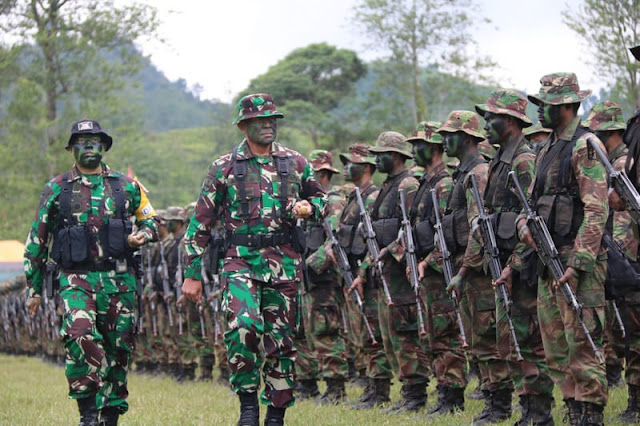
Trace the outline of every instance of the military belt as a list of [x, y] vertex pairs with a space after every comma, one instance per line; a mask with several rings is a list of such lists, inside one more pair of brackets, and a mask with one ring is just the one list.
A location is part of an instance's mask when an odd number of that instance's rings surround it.
[[64, 268], [65, 271], [92, 272], [102, 272], [111, 271], [116, 269], [116, 262], [108, 260], [103, 260], [101, 261], [90, 261], [78, 263], [74, 263], [68, 268]]
[[289, 244], [293, 242], [293, 233], [281, 231], [282, 232], [277, 232], [265, 234], [238, 234], [232, 233], [229, 238], [230, 244], [234, 246], [242, 246], [261, 249], [259, 248], [271, 247], [285, 244]]

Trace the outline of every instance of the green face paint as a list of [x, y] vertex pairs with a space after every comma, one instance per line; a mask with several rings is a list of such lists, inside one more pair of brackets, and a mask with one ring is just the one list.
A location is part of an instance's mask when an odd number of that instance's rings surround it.
[[253, 118], [246, 121], [245, 128], [248, 139], [255, 143], [262, 145], [268, 145], [276, 140], [277, 132], [277, 124], [275, 118], [267, 117], [259, 117], [257, 118]]
[[376, 169], [382, 173], [391, 173], [393, 170], [393, 158], [392, 153], [387, 152], [376, 154]]
[[101, 160], [102, 160], [103, 144], [99, 136], [78, 136], [73, 144], [73, 154], [77, 164], [86, 169], [93, 170], [99, 167]]
[[432, 160], [432, 153], [428, 142], [420, 141], [412, 144], [412, 153], [416, 164], [421, 167], [424, 167], [430, 164]]
[[506, 122], [504, 116], [497, 115], [490, 113], [485, 113], [484, 117], [485, 121], [484, 129], [487, 135], [488, 141], [492, 144], [496, 144], [500, 143], [503, 139], [506, 131]]
[[358, 179], [363, 174], [364, 170], [364, 165], [348, 162], [350, 163], [345, 164], [343, 168], [343, 176], [346, 181], [352, 182]]
[[448, 156], [458, 158], [462, 153], [463, 137], [461, 132], [457, 132], [455, 133], [446, 133], [444, 140], [444, 149]]
[[538, 115], [540, 123], [544, 127], [553, 129], [557, 128], [560, 122], [560, 106], [547, 104], [543, 104], [538, 107]]

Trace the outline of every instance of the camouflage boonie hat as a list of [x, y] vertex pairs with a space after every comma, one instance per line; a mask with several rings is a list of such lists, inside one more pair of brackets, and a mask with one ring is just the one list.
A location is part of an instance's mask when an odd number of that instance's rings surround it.
[[164, 218], [169, 221], [174, 220], [185, 222], [187, 219], [185, 215], [185, 212], [183, 208], [178, 206], [169, 206], [166, 210], [166, 214]]
[[497, 151], [495, 147], [492, 145], [486, 140], [483, 140], [478, 143], [477, 148], [480, 153], [485, 159], [490, 160], [494, 158]]
[[530, 127], [523, 131], [524, 136], [528, 139], [530, 136], [539, 133], [544, 133], [548, 134], [552, 132], [552, 130], [547, 128], [542, 127], [541, 123], [537, 122], [536, 124], [531, 127]]
[[157, 222], [158, 224], [162, 225], [166, 225], [166, 221], [167, 211], [164, 209], [157, 209], [156, 212], [156, 216], [154, 216], [154, 218]]
[[407, 138], [406, 141], [412, 143], [423, 141], [430, 143], [442, 145], [443, 143], [443, 138], [441, 134], [436, 133], [436, 130], [442, 126], [442, 123], [435, 121], [423, 121], [418, 124], [416, 128], [411, 137]]
[[485, 104], [479, 104], [475, 106], [476, 111], [482, 116], [487, 112], [515, 117], [524, 123], [524, 127], [528, 127], [532, 125], [532, 121], [526, 116], [526, 110], [528, 103], [527, 98], [517, 91], [510, 89], [501, 89], [493, 92]]
[[637, 46], [629, 48], [630, 51], [637, 61], [640, 61], [640, 45], [638, 46]]
[[471, 136], [481, 140], [485, 139], [485, 136], [482, 130], [482, 126], [480, 124], [480, 116], [473, 111], [458, 110], [451, 112], [442, 127], [436, 130], [439, 133], [453, 133], [461, 131]]
[[238, 115], [232, 124], [236, 124], [244, 120], [259, 117], [265, 117], [284, 118], [283, 114], [277, 111], [271, 95], [264, 93], [254, 94], [247, 95], [241, 98], [237, 105]]
[[556, 105], [578, 103], [587, 98], [592, 93], [591, 90], [580, 90], [576, 74], [574, 73], [561, 73], [547, 74], [540, 79], [541, 87], [538, 94], [534, 95], [528, 95], [528, 99], [533, 103], [537, 105], [543, 104]]
[[314, 171], [327, 170], [334, 173], [338, 173], [339, 171], [333, 167], [333, 157], [330, 151], [324, 150], [313, 150], [309, 157], [309, 162], [311, 166]]
[[590, 113], [584, 125], [592, 131], [605, 131], [624, 130], [626, 129], [626, 125], [621, 108], [615, 103], [610, 101], [606, 101], [595, 104]]
[[99, 135], [105, 146], [105, 152], [111, 148], [113, 140], [101, 127], [97, 121], [89, 119], [84, 119], [73, 124], [71, 130], [71, 134], [66, 147], [68, 149], [75, 142], [76, 138], [82, 135]]
[[413, 157], [409, 143], [405, 141], [405, 136], [400, 133], [392, 131], [388, 131], [380, 134], [376, 141], [376, 145], [370, 148], [369, 147], [369, 152], [376, 154], [378, 153], [391, 152], [396, 152], [410, 159]]
[[357, 164], [370, 164], [375, 166], [376, 162], [374, 156], [370, 154], [369, 150], [372, 146], [367, 143], [363, 142], [357, 142], [349, 147], [349, 153], [343, 153], [339, 154], [339, 158], [343, 164], [347, 164], [347, 162], [351, 162]]

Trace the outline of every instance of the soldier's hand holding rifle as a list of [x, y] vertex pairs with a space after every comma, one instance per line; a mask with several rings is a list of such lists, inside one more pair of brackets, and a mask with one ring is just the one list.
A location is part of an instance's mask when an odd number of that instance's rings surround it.
[[513, 271], [511, 266], [507, 265], [502, 271], [499, 279], [492, 283], [493, 287], [498, 287], [504, 284], [509, 294], [512, 294], [512, 275]]
[[31, 316], [35, 316], [36, 315], [40, 305], [42, 303], [42, 299], [39, 295], [37, 296], [28, 298], [26, 303], [26, 307], [28, 310]]
[[203, 290], [201, 281], [191, 278], [185, 278], [182, 285], [182, 292], [184, 297], [191, 301], [195, 303], [200, 303], [202, 299], [202, 294]]
[[364, 278], [358, 276], [354, 278], [353, 283], [347, 290], [348, 293], [350, 293], [356, 289], [357, 289], [358, 293], [362, 295], [364, 294], [363, 287], [364, 282]]

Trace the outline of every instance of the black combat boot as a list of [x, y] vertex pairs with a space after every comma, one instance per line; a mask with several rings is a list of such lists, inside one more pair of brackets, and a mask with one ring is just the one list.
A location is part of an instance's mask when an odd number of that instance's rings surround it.
[[239, 392], [238, 394], [240, 401], [240, 417], [237, 426], [259, 426], [259, 405], [257, 392]]
[[200, 356], [200, 375], [198, 381], [211, 381], [213, 377], [213, 368], [215, 357], [213, 354], [211, 354]]
[[159, 364], [156, 362], [148, 362], [147, 365], [147, 374], [149, 374], [153, 376], [157, 376], [159, 373]]
[[270, 406], [267, 407], [267, 412], [264, 423], [265, 426], [284, 426], [284, 420], [286, 408], [281, 408]]
[[216, 379], [216, 383], [223, 386], [228, 387], [229, 385], [230, 374], [228, 368], [225, 368], [219, 367], [219, 371], [220, 373], [217, 380]]
[[366, 401], [361, 404], [354, 405], [353, 408], [358, 410], [363, 409], [369, 409], [380, 406], [390, 401], [389, 395], [390, 391], [391, 379], [373, 379], [373, 395]]
[[622, 369], [623, 371], [622, 365], [606, 364], [606, 377], [608, 384], [609, 388], [621, 387], [624, 386], [624, 382], [622, 378]]
[[442, 385], [437, 385], [438, 395], [438, 399], [435, 406], [428, 410], [427, 415], [427, 419], [432, 419], [438, 416], [456, 412], [457, 411], [464, 411], [464, 388], [453, 388]]
[[136, 363], [136, 367], [135, 371], [136, 373], [145, 374], [147, 371], [147, 363], [143, 361], [139, 361], [137, 362]]
[[570, 426], [576, 426], [580, 424], [582, 418], [582, 414], [583, 408], [581, 403], [572, 398], [564, 399], [566, 411], [563, 420], [564, 422], [568, 422]]
[[183, 378], [182, 365], [178, 363], [170, 363], [169, 366], [169, 376], [175, 380], [179, 382], [182, 382]]
[[583, 409], [582, 418], [580, 425], [583, 426], [604, 426], [603, 418], [603, 414], [604, 406], [598, 404], [587, 402], [582, 402]]
[[529, 412], [530, 424], [537, 426], [554, 426], [554, 420], [551, 412], [554, 401], [553, 394], [543, 394], [541, 395], [530, 395], [530, 401]]
[[403, 385], [402, 399], [401, 404], [396, 410], [392, 411], [384, 410], [384, 412], [398, 414], [406, 412], [415, 412], [419, 411], [425, 407], [427, 398], [427, 393], [426, 391], [427, 383], [416, 383], [418, 384]]
[[117, 426], [118, 421], [120, 413], [119, 407], [114, 407], [108, 406], [110, 407], [104, 407], [100, 412], [100, 419], [99, 426]]
[[521, 410], [521, 418], [513, 424], [516, 426], [525, 426], [529, 425], [531, 421], [530, 416], [530, 409], [533, 402], [532, 400], [533, 396], [526, 394], [524, 395], [520, 395], [519, 398]]
[[77, 402], [80, 415], [80, 421], [78, 426], [98, 426], [98, 411], [96, 406], [95, 395], [89, 396], [89, 397], [77, 399]]
[[400, 391], [401, 399], [395, 403], [390, 406], [389, 408], [382, 410], [382, 413], [389, 414], [394, 413], [401, 409], [404, 405], [407, 398], [408, 386], [409, 385], [403, 384], [402, 383]]
[[345, 401], [344, 404], [347, 405], [355, 405], [359, 403], [363, 403], [368, 401], [369, 399], [373, 397], [375, 389], [373, 379], [366, 379], [368, 380], [368, 384], [367, 385], [360, 396], [357, 401], [353, 402], [349, 401]]
[[300, 379], [302, 380], [297, 380], [296, 385], [294, 388], [295, 395], [297, 400], [303, 400], [307, 399], [314, 398], [320, 394], [317, 384], [317, 379]]
[[184, 381], [194, 381], [195, 379], [195, 372], [197, 367], [197, 363], [193, 362], [192, 363], [184, 364], [183, 367], [183, 373]]
[[327, 385], [327, 389], [325, 393], [319, 398], [315, 402], [316, 404], [321, 405], [336, 405], [344, 401], [346, 398], [345, 382], [346, 382], [345, 378], [338, 378], [336, 379], [326, 379]]
[[619, 420], [624, 423], [640, 423], [640, 386], [633, 385], [629, 384], [628, 387], [628, 405], [626, 410], [620, 415]]
[[352, 381], [353, 385], [363, 387], [367, 387], [370, 385], [370, 381], [366, 373], [366, 369], [361, 369], [359, 372], [358, 376]]
[[497, 423], [509, 419], [512, 414], [512, 409], [511, 405], [512, 401], [512, 389], [500, 389], [500, 390], [489, 392], [489, 397], [490, 405], [484, 409], [482, 413], [473, 419], [472, 425], [476, 426]]

